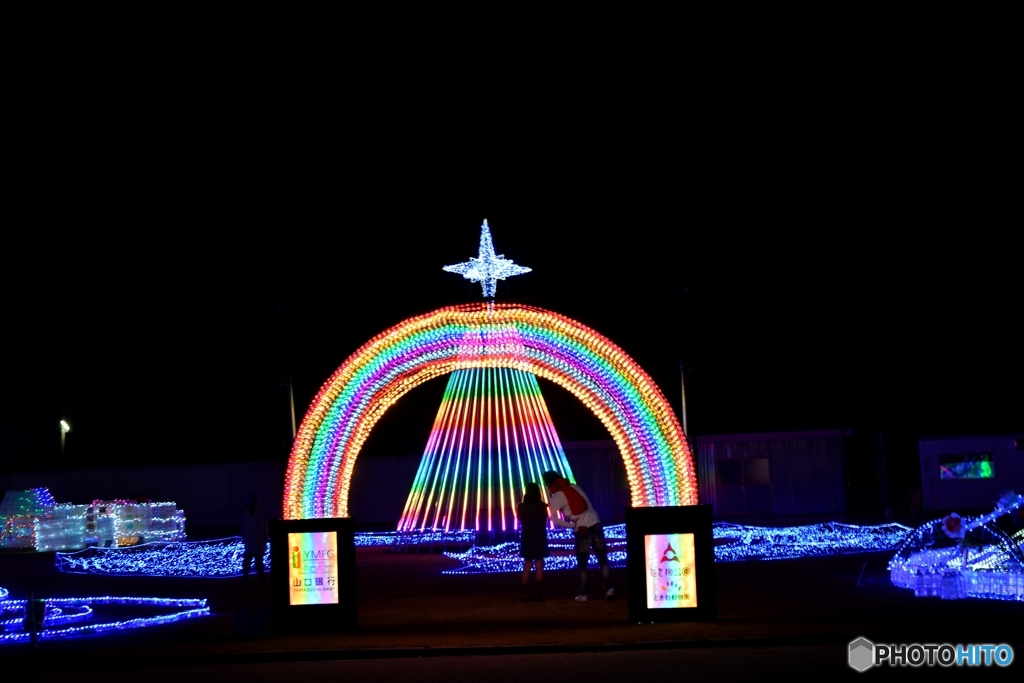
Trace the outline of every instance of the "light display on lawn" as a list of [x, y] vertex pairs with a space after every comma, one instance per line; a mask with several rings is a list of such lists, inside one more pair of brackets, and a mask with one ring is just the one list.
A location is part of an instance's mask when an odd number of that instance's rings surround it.
[[[157, 576], [183, 578], [225, 578], [242, 576], [242, 561], [244, 554], [244, 544], [239, 536], [220, 539], [190, 542], [157, 542], [120, 548], [93, 547], [73, 552], [56, 552], [56, 565], [60, 571], [68, 573], [97, 574], [120, 576]], [[269, 543], [264, 553], [264, 564], [266, 571], [271, 570]]]
[[[838, 554], [889, 551], [899, 548], [914, 529], [895, 523], [872, 526], [862, 526], [832, 522], [792, 527], [763, 527], [717, 522], [712, 526], [716, 562], [760, 561], [820, 557]], [[219, 540], [172, 543], [157, 543], [125, 548], [93, 548], [78, 552], [56, 553], [56, 565], [61, 572], [122, 576], [233, 577], [241, 576], [242, 541], [238, 536]], [[470, 532], [437, 533], [432, 540], [441, 548], [462, 547], [466, 550], [445, 550], [445, 555], [459, 564], [443, 574], [518, 573], [523, 571], [518, 542], [504, 542], [491, 545], [476, 545], [477, 534]], [[574, 539], [571, 529], [548, 529], [549, 546], [553, 554], [545, 561], [545, 571], [575, 570]], [[626, 532], [624, 523], [604, 527], [610, 562], [613, 567], [624, 567], [626, 560]], [[403, 532], [356, 532], [354, 540], [357, 547], [399, 546], [408, 543]], [[264, 563], [270, 568], [269, 548]], [[596, 557], [591, 554], [590, 563], [596, 568]]]
[[[169, 623], [209, 615], [210, 610], [205, 599], [126, 597], [105, 596], [82, 598], [44, 598], [42, 623], [36, 626], [36, 637], [41, 640], [51, 640], [121, 631]], [[27, 613], [28, 600], [4, 599], [5, 593], [0, 596], [0, 643], [27, 642], [33, 638]], [[124, 617], [126, 607], [132, 612], [157, 612], [150, 616]]]
[[[896, 549], [913, 529], [896, 523], [873, 526], [852, 525], [833, 522], [787, 527], [762, 527], [719, 522], [712, 524], [715, 562], [764, 561], [826, 556], [840, 554], [886, 551]], [[445, 554], [462, 563], [459, 567], [444, 571], [451, 574], [513, 573], [522, 572], [522, 560], [518, 553], [518, 543], [507, 543], [493, 546], [474, 546], [465, 551], [454, 551]], [[556, 529], [548, 531], [549, 545], [553, 555], [545, 560], [545, 571], [575, 569], [574, 540], [571, 529]], [[626, 525], [617, 524], [605, 526], [609, 563], [614, 567], [626, 567]], [[597, 569], [597, 558], [592, 554], [589, 561], [592, 568]]]

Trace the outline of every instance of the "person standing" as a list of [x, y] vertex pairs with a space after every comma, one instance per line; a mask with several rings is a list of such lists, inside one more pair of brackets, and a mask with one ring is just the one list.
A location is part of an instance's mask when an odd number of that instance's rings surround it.
[[264, 556], [268, 535], [268, 523], [259, 507], [257, 495], [250, 493], [246, 498], [240, 525], [244, 549], [242, 564], [242, 572], [245, 580], [249, 580], [249, 575], [254, 559], [259, 581], [264, 581]]
[[[547, 533], [548, 507], [541, 498], [539, 484], [530, 481], [526, 486], [522, 502], [517, 507], [517, 516], [520, 526], [520, 554], [523, 559], [522, 592], [523, 601], [535, 600], [544, 601], [543, 579], [544, 558], [549, 556]], [[535, 591], [532, 595], [528, 587], [531, 573], [531, 564], [535, 571]]]
[[552, 521], [560, 527], [573, 529], [574, 533], [576, 564], [579, 574], [579, 592], [575, 601], [589, 601], [588, 565], [591, 548], [595, 553], [600, 569], [605, 600], [614, 600], [615, 591], [611, 578], [610, 566], [607, 557], [606, 543], [600, 519], [582, 488], [569, 482], [561, 475], [554, 471], [545, 471], [542, 476], [549, 491], [549, 503]]

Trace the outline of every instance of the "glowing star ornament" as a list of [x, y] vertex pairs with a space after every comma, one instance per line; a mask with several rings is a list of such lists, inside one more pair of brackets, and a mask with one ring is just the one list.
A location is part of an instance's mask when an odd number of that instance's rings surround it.
[[508, 259], [504, 259], [502, 255], [495, 253], [487, 220], [485, 219], [481, 227], [479, 254], [477, 258], [471, 257], [469, 261], [443, 267], [444, 271], [460, 274], [470, 281], [481, 283], [484, 297], [494, 299], [497, 280], [530, 272], [533, 269], [520, 266]]

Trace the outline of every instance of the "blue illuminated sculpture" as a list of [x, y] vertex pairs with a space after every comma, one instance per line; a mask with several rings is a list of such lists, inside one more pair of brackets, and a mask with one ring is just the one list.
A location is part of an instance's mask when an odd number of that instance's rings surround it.
[[918, 597], [938, 597], [944, 599], [977, 598], [1018, 601], [1024, 601], [1024, 528], [1010, 534], [994, 523], [998, 518], [1015, 512], [1024, 505], [1024, 497], [1007, 490], [990, 513], [976, 517], [962, 517], [954, 513], [920, 526], [909, 535], [889, 563], [890, 577], [894, 585], [913, 590]]

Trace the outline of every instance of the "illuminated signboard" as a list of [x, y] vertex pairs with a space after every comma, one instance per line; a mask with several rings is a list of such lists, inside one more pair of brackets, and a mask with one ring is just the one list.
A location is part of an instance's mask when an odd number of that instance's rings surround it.
[[337, 533], [333, 531], [326, 532], [310, 532], [288, 533], [289, 563], [289, 605], [337, 604], [339, 600], [337, 559], [338, 555]]
[[688, 505], [684, 506], [626, 507], [626, 534], [629, 619], [638, 623], [693, 620], [717, 620], [717, 592], [715, 572], [711, 505]]
[[696, 569], [693, 532], [679, 534], [651, 534], [644, 537], [646, 581], [646, 600], [648, 609], [680, 608], [697, 608]]
[[271, 623], [273, 631], [286, 633], [352, 630], [357, 628], [354, 528], [352, 518], [318, 518], [301, 520], [273, 520], [269, 522], [271, 543]]
[[990, 452], [982, 454], [961, 454], [939, 455], [938, 460], [941, 480], [990, 479], [995, 478], [993, 456]]

